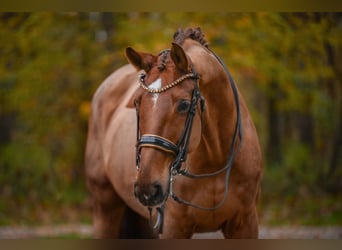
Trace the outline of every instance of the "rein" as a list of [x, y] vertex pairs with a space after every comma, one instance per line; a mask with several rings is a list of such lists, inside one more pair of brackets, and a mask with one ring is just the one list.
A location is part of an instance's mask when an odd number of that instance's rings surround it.
[[204, 207], [190, 202], [180, 198], [172, 192], [172, 186], [173, 180], [171, 177], [170, 186], [171, 184], [170, 191], [170, 195], [173, 199], [179, 203], [203, 210], [210, 211], [214, 210], [218, 208], [223, 205], [227, 197], [228, 192], [229, 180], [230, 171], [232, 166], [235, 154], [234, 147], [236, 143], [237, 138], [239, 135], [240, 141], [239, 147], [241, 146], [242, 138], [242, 125], [241, 118], [240, 105], [238, 93], [237, 88], [233, 79], [228, 69], [221, 59], [213, 52], [210, 50], [223, 67], [229, 79], [233, 93], [236, 107], [237, 117], [235, 128], [233, 136], [230, 147], [230, 151], [228, 159], [225, 167], [221, 169], [211, 173], [205, 174], [193, 174], [186, 170], [188, 169], [180, 170], [178, 169], [176, 173], [174, 173], [171, 171], [173, 175], [182, 175], [187, 177], [196, 179], [203, 178], [211, 177], [222, 173], [226, 170], [225, 179], [225, 188], [224, 195], [222, 199], [219, 203], [212, 207]]
[[[211, 173], [203, 174], [195, 174], [191, 173], [186, 169], [181, 170], [182, 163], [186, 161], [187, 156], [187, 152], [191, 131], [194, 116], [195, 116], [199, 100], [202, 114], [204, 110], [204, 99], [200, 93], [199, 86], [199, 76], [192, 67], [192, 72], [182, 76], [173, 82], [159, 89], [153, 89], [148, 87], [145, 83], [145, 74], [141, 74], [139, 78], [140, 85], [142, 88], [150, 93], [161, 93], [175, 86], [188, 78], [191, 78], [195, 80], [195, 86], [193, 92], [190, 106], [182, 134], [177, 144], [175, 144], [169, 140], [160, 136], [147, 134], [140, 135], [140, 129], [139, 125], [140, 121], [137, 103], [135, 102], [137, 118], [137, 133], [136, 156], [136, 166], [138, 170], [140, 167], [140, 152], [142, 147], [152, 147], [174, 155], [175, 159], [170, 167], [169, 182], [167, 193], [161, 206], [156, 208], [157, 212], [157, 219], [153, 226], [152, 219], [152, 208], [149, 206], [150, 218], [150, 223], [154, 230], [158, 230], [162, 234], [163, 226], [163, 219], [165, 203], [169, 195], [170, 195], [172, 199], [179, 203], [203, 210], [210, 211], [214, 210], [223, 205], [227, 197], [230, 171], [232, 166], [235, 154], [234, 148], [238, 137], [240, 138], [240, 147], [242, 140], [242, 128], [239, 97], [237, 89], [234, 81], [228, 69], [221, 59], [216, 54], [210, 50], [210, 51], [217, 59], [224, 69], [229, 79], [234, 97], [237, 115], [236, 123], [234, 132], [230, 147], [230, 153], [226, 165], [221, 169]], [[225, 178], [225, 189], [223, 198], [219, 203], [212, 207], [204, 207], [185, 200], [176, 195], [173, 191], [173, 182], [176, 175], [181, 175], [194, 179], [211, 177], [222, 173], [226, 171]]]

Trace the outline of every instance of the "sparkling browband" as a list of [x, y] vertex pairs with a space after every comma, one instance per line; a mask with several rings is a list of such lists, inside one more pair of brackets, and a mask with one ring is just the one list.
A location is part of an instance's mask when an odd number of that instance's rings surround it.
[[199, 77], [197, 74], [193, 73], [189, 73], [185, 75], [182, 76], [176, 80], [169, 84], [163, 87], [155, 89], [154, 88], [150, 88], [146, 85], [145, 84], [144, 80], [146, 76], [143, 72], [139, 77], [139, 81], [140, 85], [142, 88], [150, 93], [160, 93], [165, 91], [175, 86], [183, 81], [188, 78], [193, 78], [198, 79]]

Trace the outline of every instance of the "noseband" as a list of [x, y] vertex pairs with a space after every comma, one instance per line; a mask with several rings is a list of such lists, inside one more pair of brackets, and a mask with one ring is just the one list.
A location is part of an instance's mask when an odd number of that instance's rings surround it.
[[[228, 193], [228, 188], [229, 176], [235, 153], [235, 147], [238, 136], [240, 139], [240, 146], [242, 141], [242, 129], [239, 98], [236, 86], [232, 78], [228, 69], [221, 59], [213, 52], [212, 53], [223, 67], [229, 79], [234, 96], [236, 108], [237, 116], [235, 129], [230, 146], [230, 153], [226, 165], [221, 169], [211, 173], [205, 174], [192, 174], [186, 169], [181, 169], [182, 163], [186, 161], [187, 153], [192, 126], [194, 116], [195, 116], [199, 100], [202, 114], [204, 110], [204, 99], [200, 93], [199, 86], [199, 76], [195, 71], [193, 67], [191, 72], [182, 76], [173, 82], [163, 87], [156, 89], [148, 87], [145, 83], [146, 74], [141, 74], [139, 78], [140, 86], [149, 93], [161, 93], [175, 86], [189, 78], [195, 80], [194, 88], [190, 106], [183, 131], [179, 140], [176, 144], [169, 140], [161, 136], [148, 134], [140, 135], [140, 120], [138, 106], [135, 101], [137, 120], [137, 132], [136, 155], [136, 166], [138, 170], [140, 167], [140, 152], [142, 147], [150, 147], [158, 149], [168, 153], [172, 154], [175, 158], [170, 167], [170, 175], [168, 189], [163, 202], [161, 206], [156, 208], [158, 217], [154, 226], [152, 223], [152, 208], [149, 208], [150, 214], [150, 221], [154, 230], [159, 230], [159, 233], [162, 233], [164, 204], [169, 195], [177, 202], [186, 205], [200, 209], [210, 211], [214, 210], [223, 205]], [[173, 184], [174, 176], [181, 175], [191, 178], [204, 178], [217, 175], [226, 171], [225, 178], [225, 190], [223, 198], [218, 204], [212, 207], [204, 207], [182, 199], [173, 192]]]

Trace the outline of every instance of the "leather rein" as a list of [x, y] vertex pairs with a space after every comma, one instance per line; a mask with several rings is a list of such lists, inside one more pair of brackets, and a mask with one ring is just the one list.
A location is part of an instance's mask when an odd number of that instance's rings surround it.
[[[162, 233], [163, 227], [163, 222], [164, 206], [169, 194], [172, 199], [179, 203], [207, 211], [211, 211], [216, 209], [223, 205], [227, 197], [230, 171], [232, 166], [235, 154], [234, 148], [238, 137], [240, 138], [240, 147], [242, 140], [242, 128], [239, 98], [237, 88], [226, 66], [216, 54], [210, 50], [212, 52], [223, 67], [229, 79], [233, 93], [236, 109], [237, 117], [234, 132], [230, 146], [229, 156], [226, 164], [223, 168], [211, 173], [201, 174], [194, 174], [185, 169], [181, 169], [182, 164], [186, 161], [189, 142], [193, 121], [199, 101], [203, 119], [203, 116], [205, 101], [199, 90], [199, 82], [200, 78], [192, 66], [192, 72], [191, 72], [179, 78], [173, 82], [159, 89], [149, 88], [145, 83], [146, 74], [141, 74], [139, 78], [140, 86], [149, 93], [161, 93], [177, 85], [186, 79], [194, 79], [195, 82], [190, 105], [183, 131], [179, 140], [176, 144], [169, 140], [161, 136], [148, 134], [140, 135], [140, 121], [138, 105], [135, 101], [137, 120], [137, 132], [136, 155], [136, 166], [138, 170], [140, 167], [140, 152], [142, 147], [152, 147], [174, 155], [176, 159], [170, 164], [168, 191], [161, 206], [156, 208], [157, 212], [157, 216], [156, 223], [152, 224], [152, 208], [148, 207], [150, 214], [150, 222], [153, 229], [159, 233]], [[220, 174], [225, 172], [225, 189], [223, 198], [219, 203], [212, 207], [204, 207], [198, 204], [194, 204], [179, 197], [173, 191], [173, 183], [175, 176], [180, 175], [195, 179], [198, 178], [205, 178], [215, 176]]]

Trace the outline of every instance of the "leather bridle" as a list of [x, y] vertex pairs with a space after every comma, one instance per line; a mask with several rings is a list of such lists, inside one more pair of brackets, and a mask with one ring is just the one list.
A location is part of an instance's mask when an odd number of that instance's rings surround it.
[[[175, 161], [171, 165], [171, 171], [179, 171], [182, 163], [186, 160], [187, 152], [188, 145], [193, 121], [197, 108], [197, 104], [200, 99], [202, 109], [204, 106], [204, 98], [200, 95], [198, 83], [199, 77], [197, 73], [193, 72], [181, 77], [167, 86], [171, 86], [173, 87], [185, 80], [185, 79], [190, 78], [195, 80], [195, 87], [193, 91], [190, 105], [184, 129], [180, 138], [177, 144], [161, 136], [157, 135], [148, 134], [140, 135], [140, 126], [139, 121], [140, 121], [138, 105], [135, 101], [137, 117], [137, 132], [136, 155], [136, 165], [139, 170], [140, 167], [140, 152], [142, 147], [151, 147], [156, 148], [165, 152], [173, 154], [175, 157]], [[151, 89], [143, 88], [150, 93], [161, 93], [172, 87], [168, 88], [155, 89]], [[139, 78], [140, 84], [147, 87], [144, 82], [145, 76], [143, 73]]]
[[[156, 148], [172, 155], [176, 158], [170, 165], [168, 190], [165, 195], [165, 200], [163, 201], [161, 206], [156, 208], [157, 212], [158, 212], [157, 221], [153, 226], [152, 221], [152, 208], [149, 207], [151, 224], [154, 230], [158, 230], [159, 233], [162, 233], [163, 225], [163, 213], [165, 203], [169, 195], [177, 202], [186, 205], [200, 209], [210, 211], [214, 210], [223, 205], [226, 199], [228, 192], [229, 175], [235, 154], [234, 148], [238, 137], [240, 138], [240, 146], [242, 139], [242, 128], [241, 119], [239, 98], [236, 86], [227, 68], [220, 58], [215, 53], [211, 51], [223, 67], [229, 79], [234, 96], [237, 116], [235, 128], [231, 143], [229, 156], [225, 167], [215, 172], [204, 174], [192, 174], [186, 169], [181, 169], [182, 163], [186, 161], [189, 142], [193, 121], [199, 102], [203, 118], [205, 102], [203, 97], [200, 93], [199, 86], [199, 82], [200, 78], [192, 66], [192, 71], [189, 73], [184, 75], [173, 82], [159, 89], [149, 88], [145, 83], [146, 74], [141, 74], [139, 78], [140, 86], [149, 93], [161, 93], [177, 85], [186, 79], [194, 79], [194, 88], [192, 95], [190, 106], [183, 131], [177, 145], [168, 139], [158, 135], [146, 134], [140, 135], [140, 120], [138, 104], [135, 102], [137, 118], [137, 132], [136, 155], [136, 166], [138, 170], [140, 167], [140, 152], [142, 147], [149, 147]], [[225, 177], [225, 190], [223, 198], [219, 203], [212, 207], [204, 207], [185, 200], [176, 195], [173, 191], [173, 182], [176, 175], [182, 175], [191, 178], [203, 178], [215, 176], [224, 172], [226, 172]]]

